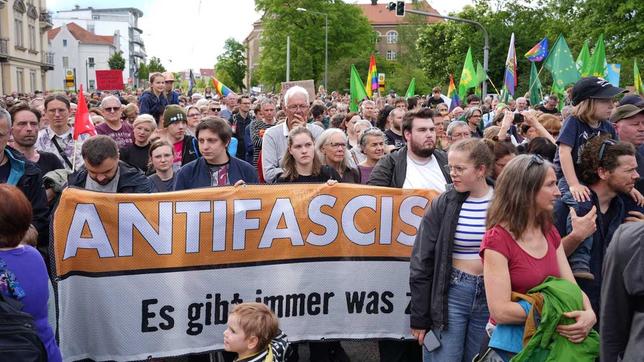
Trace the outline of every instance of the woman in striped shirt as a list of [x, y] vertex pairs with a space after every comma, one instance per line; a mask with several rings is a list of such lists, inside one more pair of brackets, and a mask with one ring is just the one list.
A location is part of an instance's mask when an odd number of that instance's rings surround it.
[[493, 195], [492, 182], [487, 178], [493, 166], [494, 156], [481, 139], [464, 139], [450, 146], [447, 167], [453, 182], [447, 191], [434, 200], [422, 221], [416, 237], [410, 265], [411, 307], [411, 321], [412, 333], [422, 345], [426, 334], [435, 334], [441, 345], [430, 351], [423, 348], [423, 361], [470, 361], [479, 350], [489, 315], [483, 282], [483, 266], [479, 254], [479, 247], [485, 231], [485, 223], [488, 205]]

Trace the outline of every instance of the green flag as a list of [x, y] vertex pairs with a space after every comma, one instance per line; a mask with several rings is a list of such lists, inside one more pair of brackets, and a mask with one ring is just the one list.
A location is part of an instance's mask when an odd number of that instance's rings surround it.
[[586, 77], [590, 75], [590, 70], [589, 70], [591, 63], [589, 48], [589, 44], [588, 40], [585, 40], [582, 48], [577, 58], [576, 63], [577, 69], [582, 77]]
[[480, 63], [481, 62], [477, 61], [476, 72], [476, 78], [478, 83], [475, 89], [475, 93], [477, 96], [482, 97], [482, 89], [481, 84], [486, 81], [488, 77], [483, 67]]
[[529, 100], [531, 105], [535, 105], [539, 104], [542, 98], [542, 86], [539, 79], [537, 69], [535, 62], [531, 62], [531, 68], [529, 84], [530, 89], [529, 90], [530, 98]]
[[634, 61], [634, 89], [635, 93], [639, 94], [644, 96], [644, 88], [641, 77], [636, 58]]
[[354, 65], [351, 66], [350, 83], [350, 112], [358, 112], [358, 106], [360, 102], [364, 100], [367, 96], [364, 85], [357, 70]]
[[459, 95], [460, 99], [465, 99], [466, 94], [468, 89], [471, 88], [476, 87], [477, 83], [476, 75], [476, 71], [474, 67], [472, 58], [471, 47], [468, 50], [465, 60], [459, 84]]
[[553, 90], [556, 90], [556, 94], [563, 94], [567, 85], [575, 83], [580, 79], [580, 76], [573, 59], [572, 55], [563, 35], [560, 34], [544, 63], [544, 67], [552, 73], [553, 83]]
[[606, 77], [607, 69], [606, 55], [605, 52], [604, 38], [603, 34], [601, 34], [594, 48], [589, 69], [590, 75], [599, 77], [604, 78]]
[[415, 91], [416, 83], [415, 78], [412, 78], [410, 82], [407, 90], [405, 96], [407, 98], [412, 97], [415, 95]]

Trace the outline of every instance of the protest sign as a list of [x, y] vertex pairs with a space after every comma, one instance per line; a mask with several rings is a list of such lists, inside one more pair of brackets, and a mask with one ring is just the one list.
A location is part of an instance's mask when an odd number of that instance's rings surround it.
[[282, 96], [290, 88], [294, 86], [298, 86], [302, 87], [307, 90], [309, 96], [309, 100], [312, 101], [316, 99], [316, 94], [314, 82], [313, 80], [299, 80], [301, 81], [296, 81], [282, 82], [281, 85], [282, 86], [281, 91]]
[[96, 70], [96, 74], [97, 90], [123, 90], [124, 88], [122, 70]]
[[168, 356], [223, 348], [223, 333], [232, 305], [244, 301], [260, 301], [271, 307], [280, 319], [280, 325], [291, 341], [336, 338], [409, 338], [409, 258], [417, 229], [435, 191], [408, 190], [340, 184], [333, 185], [285, 184], [284, 185], [208, 188], [169, 193], [147, 194], [119, 194], [97, 193], [76, 189], [65, 189], [54, 217], [54, 257], [58, 299], [60, 346], [65, 359], [129, 360]]

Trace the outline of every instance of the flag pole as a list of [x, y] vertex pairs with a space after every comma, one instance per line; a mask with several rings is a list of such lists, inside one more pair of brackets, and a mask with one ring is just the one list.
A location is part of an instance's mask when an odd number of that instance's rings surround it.
[[77, 140], [74, 140], [73, 152], [72, 159], [72, 172], [73, 172], [77, 171], [75, 169], [76, 164], [75, 162], [77, 151], [76, 153], [77, 144]]
[[501, 94], [491, 79], [491, 78], [487, 77], [489, 78], [487, 79], [490, 83], [498, 95], [500, 96]]

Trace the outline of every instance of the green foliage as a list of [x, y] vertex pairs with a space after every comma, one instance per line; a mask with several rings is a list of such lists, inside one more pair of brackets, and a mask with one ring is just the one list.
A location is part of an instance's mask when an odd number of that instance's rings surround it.
[[[286, 68], [286, 38], [290, 35], [291, 62], [290, 79], [294, 80], [313, 79], [319, 83], [324, 79], [325, 33], [325, 16], [316, 13], [328, 14], [328, 45], [329, 89], [348, 89], [350, 63], [354, 60], [364, 59], [366, 65], [364, 71], [368, 69], [368, 59], [374, 48], [373, 30], [359, 8], [343, 1], [329, 0], [255, 0], [256, 10], [263, 12], [262, 52], [258, 72], [259, 80], [269, 88], [279, 89], [279, 84], [285, 80]], [[306, 8], [309, 12], [299, 12], [296, 8]], [[359, 71], [363, 71], [362, 67], [355, 63]]]
[[145, 62], [141, 62], [139, 65], [137, 76], [138, 79], [141, 80], [147, 81], [149, 78], [149, 69], [146, 63]]
[[[247, 71], [246, 58], [245, 54], [246, 50], [243, 44], [240, 43], [233, 38], [230, 38], [225, 41], [224, 49], [224, 53], [217, 57], [217, 63], [215, 67], [217, 74], [217, 79], [221, 81], [234, 91], [239, 92], [243, 91], [244, 87], [244, 81]], [[227, 82], [221, 78], [226, 78]]]
[[125, 68], [125, 60], [122, 55], [122, 51], [118, 51], [113, 54], [108, 60], [108, 64], [110, 69], [114, 70], [118, 69], [119, 70], [124, 70]]
[[[634, 58], [641, 60], [644, 53], [644, 43], [640, 39], [644, 29], [641, 1], [635, 0], [614, 1], [596, 0], [536, 0], [521, 2], [506, 1], [476, 0], [474, 6], [467, 6], [459, 12], [451, 15], [480, 22], [488, 30], [490, 47], [488, 73], [494, 85], [501, 89], [510, 37], [514, 31], [517, 57], [518, 86], [515, 97], [526, 93], [529, 87], [530, 63], [523, 55], [546, 35], [551, 47], [560, 33], [564, 35], [576, 59], [585, 39], [595, 43], [600, 34], [604, 33], [608, 63], [621, 63], [621, 86], [631, 85], [633, 81], [632, 71]], [[467, 24], [448, 21], [424, 27], [420, 32], [416, 44], [421, 67], [425, 70], [428, 81], [432, 84], [442, 85], [445, 91], [449, 81], [449, 73], [454, 74], [455, 80], [459, 80], [468, 46], [472, 47], [474, 60], [483, 63], [483, 34], [478, 28]], [[543, 70], [539, 76], [546, 90], [550, 89], [551, 79], [549, 72]], [[488, 94], [497, 92], [488, 82]]]
[[161, 60], [158, 58], [154, 56], [150, 58], [148, 65], [148, 70], [150, 73], [159, 72], [165, 72], [166, 68], [162, 65]]

